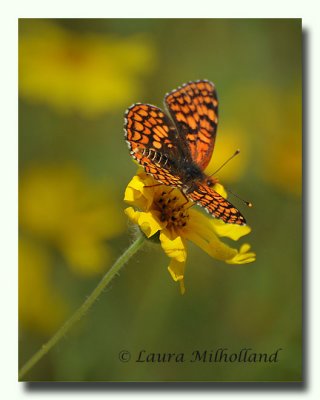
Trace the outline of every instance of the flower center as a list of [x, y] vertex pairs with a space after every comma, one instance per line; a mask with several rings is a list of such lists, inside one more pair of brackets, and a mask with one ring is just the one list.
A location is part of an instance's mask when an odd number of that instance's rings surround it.
[[184, 202], [181, 202], [181, 198], [175, 195], [171, 195], [172, 190], [168, 192], [167, 191], [163, 191], [160, 196], [155, 202], [161, 213], [161, 217], [160, 218], [162, 222], [167, 221], [168, 225], [167, 227], [170, 228], [170, 227], [177, 228], [185, 227], [189, 219], [189, 214], [185, 205], [188, 203]]

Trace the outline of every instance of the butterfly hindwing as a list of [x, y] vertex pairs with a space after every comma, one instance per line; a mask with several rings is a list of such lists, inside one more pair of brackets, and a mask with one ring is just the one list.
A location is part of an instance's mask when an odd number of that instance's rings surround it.
[[132, 156], [136, 160], [143, 166], [146, 172], [154, 176], [155, 179], [167, 185], [174, 186], [181, 186], [182, 183], [180, 177], [174, 172], [177, 168], [175, 162], [182, 155], [183, 151], [180, 147], [178, 135], [176, 130], [169, 118], [157, 107], [151, 105], [138, 103], [130, 107], [126, 113], [125, 128], [125, 136]]
[[216, 218], [220, 219], [227, 223], [237, 224], [242, 225], [247, 224], [244, 218], [238, 209], [232, 205], [229, 201], [224, 198], [217, 192], [209, 186], [200, 184], [194, 191], [187, 195], [191, 200], [197, 203], [206, 209], [208, 213], [212, 215]]

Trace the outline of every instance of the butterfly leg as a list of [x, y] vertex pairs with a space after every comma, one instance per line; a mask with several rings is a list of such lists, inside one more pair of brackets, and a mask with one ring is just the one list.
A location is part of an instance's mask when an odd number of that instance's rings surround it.
[[160, 186], [164, 184], [161, 183], [157, 183], [159, 184], [147, 185], [143, 186], [143, 188], [150, 188]]
[[166, 193], [166, 195], [170, 195], [173, 191], [175, 188], [171, 188], [171, 190], [170, 191]]
[[[160, 186], [164, 186], [164, 184], [162, 183], [158, 183], [160, 184], [148, 185], [143, 186], [143, 188], [150, 188]], [[168, 192], [166, 192], [166, 195], [168, 195], [172, 193], [172, 192], [175, 188], [174, 187]]]
[[184, 202], [181, 206], [182, 207], [189, 203], [190, 200], [188, 198], [182, 190], [181, 189], [181, 194], [182, 194], [185, 200], [185, 204]]
[[188, 209], [189, 209], [195, 206], [197, 203], [193, 202], [192, 203], [189, 207], [185, 208]]

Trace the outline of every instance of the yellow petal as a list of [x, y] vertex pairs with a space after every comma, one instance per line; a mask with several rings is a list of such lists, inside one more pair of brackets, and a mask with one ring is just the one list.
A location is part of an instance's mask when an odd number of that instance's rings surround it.
[[248, 244], [243, 244], [240, 249], [235, 256], [231, 259], [226, 261], [227, 263], [232, 264], [243, 264], [250, 263], [256, 260], [256, 254], [253, 252], [249, 252], [250, 248], [250, 245]]
[[[212, 218], [211, 223], [213, 228], [218, 236], [223, 237], [227, 237], [233, 240], [237, 240], [241, 237], [251, 232], [251, 228], [246, 225], [228, 224], [223, 222], [223, 221], [218, 219]], [[227, 198], [227, 192], [221, 184], [218, 183], [214, 185], [214, 190], [219, 193], [222, 197]]]
[[128, 202], [132, 202], [136, 200], [135, 199], [136, 192], [140, 193], [143, 187], [143, 183], [139, 177], [138, 176], [134, 176], [129, 183], [126, 189], [125, 194], [124, 200]]
[[218, 239], [218, 237], [213, 234], [210, 240], [201, 236], [198, 232], [193, 232], [189, 231], [187, 238], [190, 240], [203, 250], [212, 257], [222, 261], [226, 261], [233, 257], [237, 254], [237, 250], [230, 247]]
[[198, 232], [201, 236], [206, 237], [210, 240], [211, 236], [216, 234], [215, 233], [215, 229], [213, 229], [212, 221], [217, 221], [209, 215], [203, 213], [199, 210], [192, 208], [193, 209], [189, 209], [189, 220], [187, 225], [185, 229], [187, 231], [192, 230], [190, 231]]
[[[239, 251], [230, 247], [221, 241], [217, 235], [216, 230], [222, 235], [230, 238], [236, 240], [246, 232], [249, 233], [251, 229], [248, 227], [229, 224], [226, 224], [221, 221], [212, 220], [196, 210], [190, 210], [189, 213], [190, 219], [187, 226], [184, 230], [184, 237], [190, 240], [205, 251], [212, 257], [226, 262], [230, 264], [240, 264], [249, 263], [255, 261], [255, 253], [249, 251], [251, 247], [247, 244], [242, 245]], [[219, 226], [218, 230], [215, 226]]]
[[212, 219], [211, 222], [212, 227], [217, 235], [220, 237], [227, 237], [233, 240], [237, 240], [243, 236], [248, 234], [251, 232], [251, 228], [247, 225], [241, 225], [224, 223], [223, 221], [216, 219]]
[[224, 261], [228, 260], [232, 258], [237, 254], [237, 250], [230, 247], [221, 241], [219, 239], [215, 232], [212, 228], [212, 224], [210, 219], [201, 213], [195, 210], [190, 210], [189, 213], [190, 219], [186, 228], [184, 232], [185, 237], [193, 242], [207, 253], [214, 258]]
[[168, 267], [168, 269], [174, 281], [179, 282], [181, 294], [184, 294], [185, 292], [184, 280], [185, 262], [180, 262], [174, 259], [171, 259], [171, 261]]
[[139, 169], [137, 175], [143, 184], [141, 192], [142, 192], [143, 196], [147, 199], [148, 205], [148, 209], [149, 209], [157, 196], [156, 197], [157, 192], [161, 189], [162, 192], [164, 184], [159, 186], [159, 182], [155, 180], [152, 176], [147, 174], [140, 168]]
[[227, 198], [227, 193], [223, 186], [219, 183], [216, 183], [213, 187], [214, 190], [222, 196], [222, 197]]
[[135, 175], [129, 183], [125, 191], [124, 200], [128, 203], [135, 206], [144, 211], [148, 211], [150, 208], [154, 200], [156, 191], [157, 191], [159, 182], [155, 181], [152, 176], [148, 175], [144, 172], [139, 169], [137, 175]]
[[228, 224], [220, 220], [204, 214], [199, 211], [195, 209], [190, 209], [189, 212], [190, 220], [188, 225], [192, 224], [192, 229], [197, 231], [206, 232], [205, 235], [211, 235], [213, 230], [217, 236], [222, 237], [227, 237], [233, 240], [237, 240], [243, 236], [251, 232], [251, 228], [246, 225]]
[[145, 184], [142, 179], [138, 176], [136, 174], [129, 183], [125, 191], [124, 201], [137, 207], [142, 210], [147, 210], [150, 206], [152, 202], [152, 199], [145, 197], [143, 187], [144, 189]]
[[138, 224], [139, 217], [139, 213], [141, 213], [136, 211], [132, 208], [134, 207], [129, 207], [124, 210], [125, 214], [129, 217], [129, 219], [136, 224]]
[[165, 225], [160, 222], [156, 215], [156, 212], [143, 212], [135, 211], [132, 207], [128, 207], [124, 212], [131, 220], [133, 222], [138, 225], [147, 237], [149, 238], [155, 234], [157, 232], [165, 227]]
[[185, 262], [187, 257], [186, 244], [182, 237], [174, 234], [172, 234], [167, 230], [161, 231], [160, 238], [161, 245], [166, 254], [171, 258], [172, 258], [179, 262]]

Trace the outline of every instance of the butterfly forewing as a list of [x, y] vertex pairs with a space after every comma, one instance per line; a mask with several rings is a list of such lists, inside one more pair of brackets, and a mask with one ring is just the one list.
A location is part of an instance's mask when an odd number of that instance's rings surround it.
[[166, 95], [165, 99], [165, 103], [176, 125], [181, 138], [188, 148], [193, 162], [198, 165], [200, 169], [204, 170], [210, 161], [214, 147], [218, 121], [218, 101], [216, 91], [213, 83], [205, 80], [202, 81], [190, 82]]

